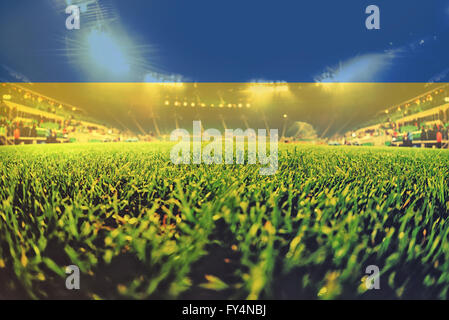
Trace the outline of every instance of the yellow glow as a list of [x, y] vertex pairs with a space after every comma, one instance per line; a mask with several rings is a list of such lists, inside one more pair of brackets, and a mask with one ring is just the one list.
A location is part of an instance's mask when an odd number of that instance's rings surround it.
[[176, 88], [182, 88], [184, 87], [184, 83], [180, 82], [162, 82], [158, 84], [165, 87]]
[[281, 98], [290, 100], [294, 98], [293, 94], [291, 93], [289, 85], [287, 83], [281, 82], [276, 83], [272, 82], [273, 83], [249, 83], [247, 89], [245, 90], [248, 96], [249, 100], [256, 102], [258, 106], [266, 106], [273, 102], [274, 98]]
[[[402, 113], [408, 107], [406, 102], [392, 106], [388, 98], [398, 92], [410, 92], [409, 97], [414, 97], [409, 108], [416, 104], [416, 93], [423, 88], [423, 83], [352, 83], [326, 84], [333, 92], [332, 86], [346, 88], [337, 95], [330, 95], [319, 87], [315, 83], [301, 84], [302, 89], [298, 89], [298, 84], [289, 84], [291, 92], [271, 99], [273, 95], [269, 95], [265, 101], [246, 93], [250, 84], [246, 83], [185, 83], [185, 93], [175, 92], [169, 88], [164, 87], [159, 83], [97, 83], [35, 83], [31, 86], [20, 82], [19, 86], [37, 91], [33, 95], [36, 101], [39, 96], [48, 102], [49, 98], [42, 96], [44, 94], [50, 97], [57, 97], [64, 103], [63, 108], [70, 105], [79, 106], [77, 112], [90, 106], [106, 111], [107, 106], [113, 104], [124, 110], [132, 109], [141, 112], [147, 112], [151, 110], [155, 116], [165, 117], [170, 115], [171, 108], [182, 108], [183, 104], [187, 108], [199, 107], [207, 101], [206, 107], [200, 109], [205, 111], [213, 105], [217, 108], [228, 108], [227, 112], [238, 111], [265, 111], [276, 111], [279, 119], [283, 122], [297, 117], [296, 110], [313, 108], [314, 103], [326, 103], [343, 107], [354, 102], [357, 97], [376, 94], [386, 98], [378, 104], [388, 108], [390, 112], [396, 111], [400, 108]], [[219, 116], [213, 113], [200, 116], [209, 117]], [[421, 102], [428, 94], [421, 95]], [[439, 98], [444, 99], [445, 95], [441, 93]], [[54, 106], [58, 109], [59, 100]], [[136, 113], [136, 117], [140, 117], [140, 113]], [[173, 107], [176, 101], [178, 107]], [[387, 113], [384, 108], [383, 115]], [[284, 118], [285, 113], [288, 117]]]
[[287, 92], [289, 91], [289, 87], [287, 84], [261, 83], [257, 83], [255, 84], [251, 84], [249, 87], [249, 91], [256, 95], [263, 95], [276, 93]]

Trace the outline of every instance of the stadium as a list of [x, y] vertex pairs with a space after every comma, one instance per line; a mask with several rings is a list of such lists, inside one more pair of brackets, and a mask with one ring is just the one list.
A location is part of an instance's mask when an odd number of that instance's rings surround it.
[[[12, 25], [21, 45], [0, 33], [5, 48], [0, 57], [0, 299], [274, 300], [347, 299], [449, 299], [449, 165], [449, 86], [445, 70], [448, 28], [428, 29], [425, 17], [434, 15], [433, 7], [411, 12], [423, 21], [389, 36], [379, 33], [371, 38], [362, 30], [350, 34], [353, 39], [340, 38], [334, 54], [346, 59], [335, 67], [319, 68], [317, 73], [297, 71], [315, 63], [320, 66], [332, 63], [327, 45], [319, 47], [314, 36], [303, 35], [308, 46], [294, 46], [285, 34], [271, 25], [256, 27], [258, 21], [248, 22], [252, 7], [221, 7], [233, 13], [239, 27], [232, 40], [223, 40], [230, 31], [207, 20], [214, 33], [201, 29], [202, 23], [181, 15], [169, 20], [172, 9], [165, 4], [154, 5], [160, 15], [144, 19], [148, 4], [138, 0], [134, 11], [129, 11], [118, 1], [50, 1], [42, 9], [27, 2], [23, 20], [21, 6], [0, 4], [0, 20]], [[64, 28], [67, 5], [79, 6], [82, 21], [79, 31]], [[174, 147], [185, 138], [189, 145], [183, 149], [194, 161], [173, 162]], [[27, 17], [37, 10], [43, 17], [40, 26], [27, 25]], [[336, 35], [332, 31], [316, 29], [317, 35], [332, 44]], [[200, 4], [179, 4], [179, 8], [194, 15]], [[267, 16], [272, 9], [293, 21], [287, 10], [261, 6]], [[276, 159], [275, 171], [261, 175], [261, 167]], [[286, 51], [301, 55], [304, 64], [292, 63]], [[370, 45], [374, 42], [382, 50], [373, 55]], [[368, 38], [364, 47], [347, 48]], [[309, 14], [322, 9], [310, 3]], [[63, 27], [47, 36], [55, 24]], [[354, 23], [364, 18], [364, 7]], [[158, 49], [165, 54], [157, 63]], [[343, 12], [353, 12], [348, 3]], [[283, 49], [280, 39], [290, 44]], [[212, 161], [204, 155], [211, 150]]]

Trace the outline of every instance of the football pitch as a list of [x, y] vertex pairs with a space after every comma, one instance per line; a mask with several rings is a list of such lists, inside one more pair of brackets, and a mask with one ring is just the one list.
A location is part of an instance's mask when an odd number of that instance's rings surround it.
[[[445, 150], [394, 148], [311, 146], [279, 144], [279, 168], [275, 175], [259, 175], [259, 165], [193, 165], [174, 165], [170, 160], [171, 143], [117, 143], [109, 144], [15, 146], [0, 148], [0, 298], [141, 299], [363, 299], [374, 298], [397, 299], [449, 299], [449, 152]], [[80, 271], [80, 290], [66, 289], [66, 266], [77, 266]], [[376, 266], [379, 271], [379, 288], [367, 288], [368, 266]]]

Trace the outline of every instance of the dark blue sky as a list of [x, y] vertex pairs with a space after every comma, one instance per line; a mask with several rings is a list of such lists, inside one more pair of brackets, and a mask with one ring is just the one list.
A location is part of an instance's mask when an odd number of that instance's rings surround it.
[[[91, 4], [86, 12], [81, 14], [81, 30], [65, 30], [65, 0], [17, 0], [0, 2], [0, 79], [11, 81], [28, 80], [34, 82], [134, 81], [139, 82], [163, 75], [177, 75], [187, 81], [212, 82], [244, 82], [255, 80], [299, 82], [330, 81], [353, 82], [410, 82], [447, 81], [449, 68], [449, 0], [370, 0], [308, 0], [230, 0], [222, 1], [200, 0], [98, 0], [99, 8], [105, 15], [102, 27], [107, 33], [119, 37], [131, 69], [119, 74], [100, 71], [84, 64], [87, 49], [85, 39], [94, 24], [102, 19], [93, 19], [92, 13], [98, 12]], [[379, 5], [381, 15], [381, 29], [369, 31], [365, 29], [365, 8], [370, 4]]]

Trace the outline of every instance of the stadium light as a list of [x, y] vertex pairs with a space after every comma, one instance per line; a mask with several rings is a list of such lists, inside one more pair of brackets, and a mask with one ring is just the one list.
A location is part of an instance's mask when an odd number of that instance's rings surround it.
[[110, 71], [117, 74], [121, 74], [126, 73], [130, 70], [130, 66], [122, 49], [117, 40], [110, 35], [102, 31], [92, 30], [87, 39], [89, 47], [89, 53], [92, 60], [95, 64], [103, 69]]

